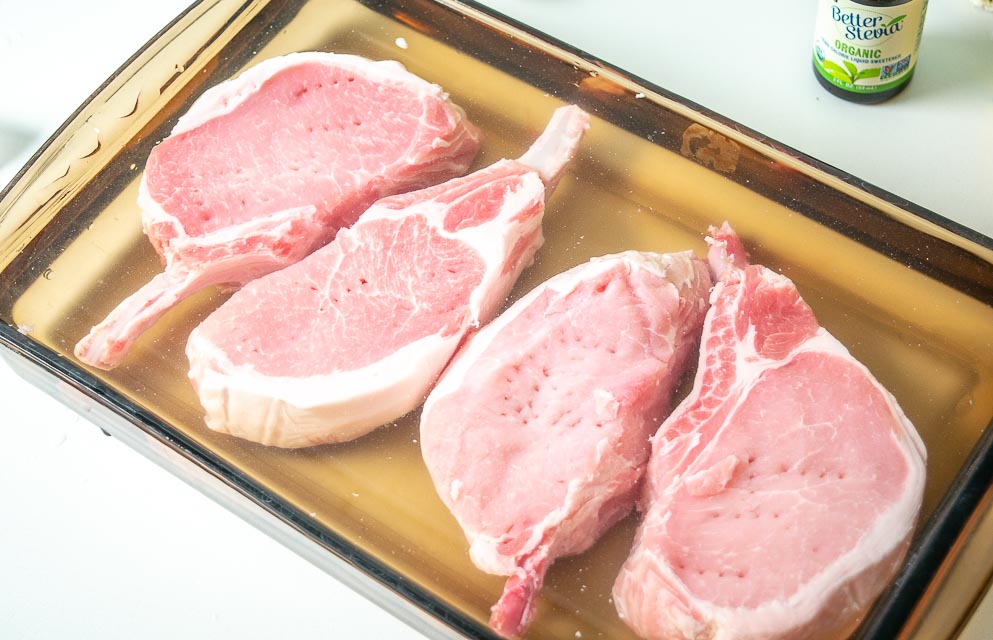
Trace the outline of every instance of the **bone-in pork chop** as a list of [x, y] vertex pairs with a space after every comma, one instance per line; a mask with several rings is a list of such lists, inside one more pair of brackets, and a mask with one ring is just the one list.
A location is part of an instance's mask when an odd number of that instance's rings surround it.
[[740, 240], [727, 225], [712, 231], [710, 261], [718, 279], [705, 323], [695, 387], [657, 432], [646, 479], [646, 511], [631, 553], [612, 589], [618, 612], [639, 635], [650, 640], [699, 639], [745, 640], [836, 638], [848, 631], [899, 568], [918, 516], [925, 480], [925, 449], [917, 433], [890, 393], [821, 326], [790, 280], [762, 266], [749, 265]]
[[106, 370], [120, 364], [134, 340], [180, 300], [212, 284], [236, 286], [293, 263], [329, 241], [341, 227], [352, 224], [361, 212], [380, 197], [430, 185], [466, 172], [480, 145], [479, 133], [439, 87], [410, 74], [398, 62], [375, 62], [351, 55], [307, 52], [267, 60], [204, 93], [179, 121], [171, 134], [151, 151], [141, 180], [138, 201], [145, 233], [163, 260], [166, 270], [121, 303], [76, 346], [76, 356], [86, 363]]
[[470, 558], [485, 572], [511, 576], [491, 615], [491, 625], [505, 637], [521, 636], [531, 620], [545, 572], [555, 558], [585, 551], [613, 524], [632, 510], [650, 450], [649, 440], [668, 411], [673, 391], [698, 343], [711, 282], [706, 263], [689, 253], [657, 254], [631, 251], [592, 260], [544, 282], [471, 338], [425, 402], [420, 429], [423, 456], [441, 498], [455, 516], [470, 542]]

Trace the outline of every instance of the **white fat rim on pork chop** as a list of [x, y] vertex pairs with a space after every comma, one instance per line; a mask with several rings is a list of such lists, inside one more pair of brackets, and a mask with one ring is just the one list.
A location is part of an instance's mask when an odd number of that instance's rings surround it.
[[[383, 359], [360, 369], [306, 377], [284, 377], [261, 375], [252, 366], [232, 366], [223, 351], [194, 331], [191, 335], [187, 351], [190, 361], [190, 377], [194, 380], [210, 428], [263, 443], [290, 447], [305, 446], [314, 442], [327, 443], [329, 432], [336, 435], [335, 441], [347, 441], [363, 435], [395, 417], [398, 407], [405, 407], [426, 395], [432, 379], [425, 380], [422, 368], [426, 363], [440, 369], [462, 338], [457, 334], [446, 337], [431, 335], [406, 345]], [[244, 425], [255, 425], [256, 434], [243, 434]], [[228, 425], [239, 425], [239, 433], [232, 432]]]

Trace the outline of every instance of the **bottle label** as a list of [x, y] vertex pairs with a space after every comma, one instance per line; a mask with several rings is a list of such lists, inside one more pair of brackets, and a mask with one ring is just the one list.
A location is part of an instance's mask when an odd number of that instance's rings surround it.
[[817, 71], [832, 84], [850, 92], [868, 94], [881, 92], [897, 87], [908, 80], [915, 65], [928, 0], [913, 0], [896, 6], [882, 7], [845, 0], [822, 0], [818, 5], [813, 59]]

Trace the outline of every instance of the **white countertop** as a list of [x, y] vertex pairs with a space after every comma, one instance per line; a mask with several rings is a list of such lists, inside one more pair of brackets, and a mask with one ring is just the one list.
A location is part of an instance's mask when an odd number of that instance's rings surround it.
[[[0, 363], [4, 437], [0, 452], [0, 481], [7, 494], [0, 532], [0, 636], [21, 638], [379, 638], [418, 639], [420, 635], [195, 490], [19, 378]], [[723, 2], [492, 0], [485, 4], [784, 143], [987, 235], [993, 236], [993, 18], [964, 0], [931, 2], [916, 76], [906, 92], [882, 105], [859, 106], [831, 97], [816, 83], [810, 68], [814, 2], [774, 0], [764, 3]], [[6, 182], [27, 158], [97, 86], [187, 4], [182, 0], [142, 3], [139, 16], [125, 0], [26, 2], [0, 0], [0, 73], [8, 90], [0, 96], [0, 182]], [[976, 630], [967, 630], [961, 638], [980, 638]]]

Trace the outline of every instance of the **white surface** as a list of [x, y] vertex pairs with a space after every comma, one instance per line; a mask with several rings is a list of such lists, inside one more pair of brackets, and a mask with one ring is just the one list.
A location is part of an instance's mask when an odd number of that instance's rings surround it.
[[[418, 638], [422, 637], [199, 493], [21, 380], [0, 363], [3, 441], [0, 451], [0, 484], [7, 490], [0, 534], [0, 636], [23, 638]], [[826, 94], [809, 70], [814, 3], [778, 0], [763, 3], [634, 1], [492, 0], [486, 4], [678, 94], [987, 235], [993, 235], [993, 15], [974, 9], [968, 0], [931, 2], [916, 76], [905, 93], [884, 104], [869, 107], [850, 104]], [[32, 2], [0, 0], [0, 75], [9, 89], [0, 96], [0, 183], [9, 179], [24, 160], [107, 76], [186, 5], [178, 0], [143, 3], [140, 16], [123, 0]]]

